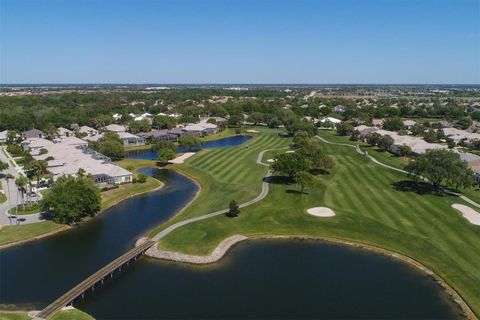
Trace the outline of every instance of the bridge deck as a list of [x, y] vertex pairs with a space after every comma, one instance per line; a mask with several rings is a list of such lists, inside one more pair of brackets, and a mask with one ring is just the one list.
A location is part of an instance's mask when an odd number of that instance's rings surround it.
[[36, 317], [46, 319], [52, 315], [53, 313], [69, 304], [74, 300], [107, 276], [119, 268], [132, 259], [141, 254], [151, 247], [156, 242], [152, 241], [147, 241], [141, 245], [132, 249], [108, 264], [78, 284], [73, 288], [60, 297], [40, 312]]

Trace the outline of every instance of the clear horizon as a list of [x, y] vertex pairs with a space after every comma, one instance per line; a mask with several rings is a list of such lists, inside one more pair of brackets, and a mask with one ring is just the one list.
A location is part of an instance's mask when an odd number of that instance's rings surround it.
[[0, 0], [0, 85], [27, 84], [87, 84], [115, 84], [254, 85], [480, 85], [480, 2], [475, 0], [408, 0], [396, 1], [382, 0], [296, 1], [208, 0], [200, 2], [189, 0], [172, 1], [124, 0], [114, 1]]

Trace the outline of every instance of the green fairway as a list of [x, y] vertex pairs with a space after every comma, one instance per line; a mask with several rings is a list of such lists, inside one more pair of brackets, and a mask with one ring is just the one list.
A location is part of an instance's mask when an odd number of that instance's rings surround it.
[[191, 217], [201, 215], [228, 207], [230, 200], [235, 200], [240, 203], [254, 198], [260, 192], [262, 177], [267, 173], [267, 167], [256, 163], [257, 156], [262, 150], [287, 147], [292, 140], [278, 136], [279, 130], [263, 128], [262, 133], [239, 146], [230, 148], [210, 149], [202, 150], [184, 164], [173, 167], [183, 173], [195, 178], [201, 185], [201, 191], [196, 201], [179, 216], [149, 234], [154, 235], [171, 223]]
[[[298, 190], [298, 186], [270, 183], [270, 192], [266, 199], [255, 205], [242, 209], [239, 217], [234, 219], [220, 216], [181, 227], [162, 239], [160, 243], [163, 248], [194, 254], [207, 254], [225, 238], [235, 234], [242, 234], [250, 237], [273, 235], [299, 235], [334, 238], [363, 243], [387, 249], [414, 258], [436, 272], [458, 291], [476, 313], [480, 314], [480, 237], [480, 227], [471, 224], [450, 207], [453, 203], [465, 203], [457, 197], [417, 193], [411, 189], [412, 185], [405, 175], [377, 165], [350, 147], [324, 144], [319, 142], [324, 150], [335, 157], [337, 165], [333, 173], [328, 176], [319, 176], [314, 188], [306, 190], [309, 194], [300, 195], [290, 190]], [[202, 185], [202, 193], [194, 203], [175, 220], [207, 213], [226, 207], [232, 198], [240, 202], [256, 197], [260, 189], [261, 177], [267, 169], [254, 163], [260, 150], [282, 147], [288, 144], [287, 140], [265, 132], [249, 143], [248, 149], [244, 146], [219, 150], [202, 151], [179, 169], [195, 177]], [[332, 218], [318, 218], [306, 214], [306, 209], [316, 206], [326, 206], [333, 209], [337, 215]], [[392, 162], [403, 159], [381, 153], [385, 157], [390, 157]], [[264, 160], [273, 157], [273, 151], [264, 155]], [[344, 142], [349, 143], [347, 138], [336, 137]]]

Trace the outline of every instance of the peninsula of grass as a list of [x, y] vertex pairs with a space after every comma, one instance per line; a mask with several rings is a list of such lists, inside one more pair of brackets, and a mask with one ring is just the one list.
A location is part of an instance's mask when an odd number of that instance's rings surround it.
[[4, 193], [0, 192], [0, 203], [2, 203], [6, 201], [7, 199], [6, 195]]
[[[307, 194], [298, 194], [298, 186], [272, 182], [267, 198], [256, 204], [242, 209], [239, 218], [228, 218], [223, 215], [186, 225], [175, 230], [160, 241], [160, 246], [166, 249], [196, 255], [208, 255], [223, 239], [236, 234], [241, 234], [250, 237], [287, 236], [316, 237], [359, 243], [395, 252], [414, 259], [435, 272], [459, 293], [476, 314], [480, 315], [480, 250], [480, 227], [471, 224], [450, 207], [455, 203], [467, 204], [457, 197], [432, 193], [409, 180], [406, 175], [377, 165], [350, 147], [326, 144], [318, 141], [324, 150], [335, 158], [337, 166], [329, 176], [317, 176], [315, 186], [306, 190]], [[264, 131], [245, 146], [202, 152], [177, 169], [194, 177], [203, 186], [200, 195], [186, 210], [176, 217], [176, 221], [228, 207], [229, 200], [235, 199], [239, 202], [254, 198], [258, 194], [265, 168], [254, 163], [260, 151], [288, 145], [289, 139], [279, 138], [273, 131]], [[306, 214], [307, 208], [324, 206], [334, 210], [337, 216], [329, 218], [319, 218]], [[335, 136], [336, 142], [349, 143], [345, 138]], [[272, 152], [264, 155], [264, 161], [273, 156]], [[150, 234], [155, 234], [166, 226], [162, 226]]]

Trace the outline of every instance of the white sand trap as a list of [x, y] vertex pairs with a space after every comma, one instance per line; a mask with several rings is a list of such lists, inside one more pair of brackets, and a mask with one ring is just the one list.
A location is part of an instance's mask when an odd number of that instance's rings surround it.
[[184, 161], [196, 154], [193, 152], [188, 152], [174, 159], [169, 161], [170, 163], [175, 164], [180, 164], [184, 163]]
[[273, 159], [267, 159], [266, 161], [270, 163], [272, 163], [276, 161]]
[[335, 216], [335, 214], [333, 210], [329, 208], [325, 207], [315, 207], [307, 210], [307, 214], [308, 213], [311, 215], [321, 217], [331, 217]]
[[461, 212], [466, 219], [471, 223], [476, 225], [480, 225], [480, 213], [479, 213], [473, 209], [467, 206], [459, 204], [453, 204], [452, 207], [457, 210]]
[[286, 151], [286, 153], [295, 153], [295, 151], [293, 150], [288, 150], [290, 151]]
[[259, 131], [250, 129], [251, 130], [246, 130], [246, 132], [253, 133], [259, 133]]

